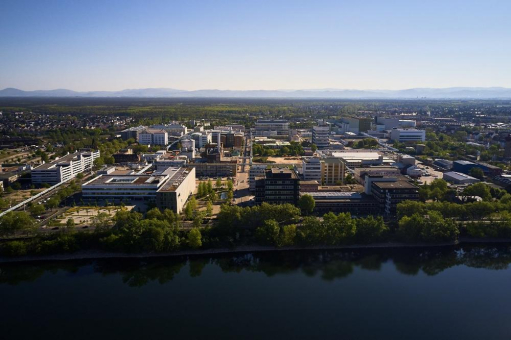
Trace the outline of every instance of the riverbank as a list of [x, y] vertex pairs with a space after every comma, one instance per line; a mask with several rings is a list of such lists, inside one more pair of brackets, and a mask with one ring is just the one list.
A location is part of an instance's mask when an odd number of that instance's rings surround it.
[[384, 243], [349, 245], [325, 246], [313, 246], [307, 247], [299, 246], [279, 247], [253, 245], [230, 248], [222, 248], [199, 250], [187, 250], [165, 253], [121, 253], [96, 251], [81, 251], [72, 253], [37, 256], [7, 257], [0, 257], [0, 263], [14, 263], [33, 262], [56, 261], [88, 260], [109, 259], [127, 259], [162, 258], [169, 257], [192, 256], [245, 253], [256, 252], [308, 251], [323, 250], [375, 249], [410, 248], [447, 247], [468, 244], [498, 244], [511, 243], [511, 239], [480, 239], [464, 238], [455, 242], [433, 243]]

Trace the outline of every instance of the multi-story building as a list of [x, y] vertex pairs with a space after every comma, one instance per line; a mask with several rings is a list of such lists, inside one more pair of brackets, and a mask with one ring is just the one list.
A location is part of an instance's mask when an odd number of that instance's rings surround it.
[[130, 149], [124, 149], [113, 155], [115, 163], [120, 163], [118, 164], [125, 163], [132, 163], [139, 162], [140, 160], [140, 156], [133, 152], [133, 149], [128, 148]]
[[317, 147], [321, 149], [326, 148], [330, 145], [329, 134], [330, 136], [330, 126], [326, 124], [323, 125], [313, 126], [312, 131], [312, 143], [316, 145]]
[[342, 159], [334, 157], [328, 157], [321, 160], [321, 183], [324, 185], [331, 185], [339, 183], [344, 183], [345, 175], [345, 165]]
[[395, 142], [424, 142], [426, 139], [426, 131], [424, 130], [410, 129], [398, 129], [396, 128], [391, 130], [390, 135], [390, 139]]
[[356, 168], [354, 171], [354, 179], [362, 185], [365, 185], [365, 176], [379, 176], [387, 178], [395, 178], [401, 175], [400, 169], [396, 167], [382, 166], [371, 166], [373, 167]]
[[302, 162], [302, 167], [303, 179], [307, 181], [314, 180], [315, 180], [321, 183], [322, 179], [322, 170], [321, 159], [318, 157], [309, 157], [305, 158], [305, 156]]
[[262, 203], [264, 202], [276, 204], [281, 204], [288, 203], [296, 205], [298, 202], [300, 194], [300, 184], [298, 176], [295, 171], [285, 168], [273, 168], [265, 171], [265, 175], [261, 177], [256, 177], [256, 186], [255, 199], [256, 203]]
[[136, 127], [132, 127], [124, 130], [120, 133], [122, 139], [125, 140], [131, 139], [131, 138], [138, 141], [138, 136], [140, 132], [141, 132], [147, 128], [146, 126], [140, 126]]
[[64, 156], [53, 161], [39, 166], [31, 171], [32, 183], [37, 184], [55, 184], [67, 181], [73, 178], [78, 174], [92, 169], [94, 164], [94, 160], [100, 157], [100, 150], [82, 150], [75, 153]]
[[249, 174], [249, 190], [251, 191], [255, 191], [256, 187], [256, 177], [260, 177], [265, 175], [265, 170], [266, 172], [267, 166], [265, 165], [253, 165], [250, 167]]
[[168, 143], [168, 134], [165, 130], [157, 129], [146, 129], [142, 131], [141, 131], [138, 136], [138, 142], [142, 145], [167, 145]]
[[201, 177], [232, 177], [236, 176], [237, 172], [237, 162], [206, 163], [200, 162], [194, 162], [192, 163], [188, 163], [188, 166], [196, 169], [196, 176]]
[[398, 204], [404, 201], [417, 201], [419, 198], [418, 188], [410, 182], [403, 180], [399, 180], [395, 181], [371, 181], [371, 193], [375, 199], [379, 207], [381, 213], [388, 216], [395, 216], [396, 214]]
[[274, 119], [276, 120], [259, 119], [255, 125], [255, 136], [274, 136], [289, 137], [289, 122], [286, 120], [280, 120]]
[[180, 136], [186, 135], [188, 131], [187, 127], [181, 124], [176, 122], [171, 122], [173, 123], [163, 125], [163, 124], [156, 125], [152, 125], [150, 128], [152, 129], [163, 130], [167, 132], [169, 136], [182, 137]]
[[504, 152], [504, 156], [506, 159], [510, 159], [511, 157], [511, 134], [505, 137]]
[[82, 196], [84, 200], [107, 200], [115, 202], [140, 200], [155, 203], [161, 209], [170, 209], [177, 213], [181, 212], [187, 200], [195, 190], [195, 169], [182, 167], [180, 168], [169, 168], [149, 174], [101, 175], [82, 185]]

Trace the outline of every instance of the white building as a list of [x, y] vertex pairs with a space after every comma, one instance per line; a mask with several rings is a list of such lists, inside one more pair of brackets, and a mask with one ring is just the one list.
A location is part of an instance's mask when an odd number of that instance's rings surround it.
[[424, 142], [426, 139], [426, 131], [424, 130], [410, 129], [392, 129], [390, 133], [390, 139], [394, 141], [395, 142], [416, 142], [414, 141]]
[[163, 125], [163, 124], [156, 125], [152, 125], [151, 128], [154, 129], [163, 130], [167, 132], [170, 136], [180, 137], [186, 134], [187, 134], [188, 130], [187, 127], [181, 124], [176, 122], [171, 122], [173, 123]]
[[386, 159], [378, 152], [361, 149], [359, 150], [348, 150], [344, 151], [332, 152], [333, 157], [341, 158], [347, 166], [351, 168], [363, 166], [375, 166], [382, 165], [386, 163], [391, 163], [394, 161], [390, 159]]
[[154, 202], [161, 209], [170, 209], [177, 213], [181, 212], [186, 202], [195, 190], [195, 168], [170, 168], [160, 171], [156, 171], [152, 174], [103, 175], [101, 175], [82, 185], [82, 197], [86, 200], [100, 200], [121, 201], [140, 200]]
[[317, 157], [311, 157], [309, 158], [305, 158], [302, 162], [302, 167], [303, 179], [306, 180], [317, 180], [320, 184], [321, 182], [322, 172], [321, 163], [321, 159]]
[[91, 170], [94, 164], [94, 160], [100, 157], [100, 151], [89, 150], [91, 151], [81, 151], [61, 157], [51, 162], [42, 165], [36, 168], [31, 171], [32, 183], [37, 184], [55, 184], [69, 180], [75, 177], [80, 173]]
[[317, 126], [313, 126], [312, 131], [312, 143], [316, 145], [319, 148], [328, 148], [330, 144], [329, 138], [330, 132], [330, 126], [328, 125], [321, 125]]
[[255, 136], [282, 136], [289, 137], [289, 122], [286, 120], [271, 120], [259, 119], [255, 125]]
[[157, 129], [146, 129], [138, 134], [138, 142], [142, 145], [167, 145], [168, 143], [168, 134], [165, 130]]

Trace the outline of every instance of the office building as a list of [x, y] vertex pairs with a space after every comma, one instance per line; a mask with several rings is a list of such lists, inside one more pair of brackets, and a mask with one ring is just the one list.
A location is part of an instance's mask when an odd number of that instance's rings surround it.
[[133, 139], [138, 141], [138, 137], [139, 133], [146, 129], [148, 127], [144, 126], [139, 126], [137, 127], [132, 127], [124, 130], [120, 132], [121, 138], [124, 140]]
[[298, 203], [300, 192], [299, 178], [295, 171], [285, 168], [273, 168], [265, 171], [265, 175], [261, 177], [256, 177], [256, 186], [255, 199], [256, 203], [264, 203], [262, 202], [277, 204], [289, 203], [295, 205]]
[[396, 128], [391, 130], [390, 135], [390, 139], [395, 142], [424, 142], [426, 139], [426, 131], [424, 130], [410, 129], [398, 129]]
[[159, 130], [163, 130], [167, 132], [169, 136], [180, 137], [186, 134], [187, 134], [188, 130], [187, 127], [181, 124], [176, 122], [173, 122], [169, 124], [165, 124], [153, 125], [149, 128]]
[[146, 201], [154, 203], [161, 209], [170, 209], [177, 213], [181, 212], [188, 198], [195, 191], [195, 168], [169, 168], [149, 174], [140, 173], [134, 174], [114, 175], [116, 174], [101, 175], [87, 182], [82, 185], [82, 196], [84, 200], [108, 200], [112, 202], [129, 201]]
[[419, 198], [418, 188], [410, 182], [403, 180], [399, 180], [395, 181], [371, 181], [371, 193], [375, 199], [382, 214], [390, 216], [395, 216], [397, 211], [397, 205], [404, 201], [417, 201]]
[[127, 149], [123, 149], [118, 152], [119, 153], [113, 154], [113, 156], [115, 163], [121, 164], [128, 163], [135, 163], [140, 161], [140, 156], [133, 152], [133, 149], [129, 148]]
[[256, 177], [260, 177], [265, 175], [265, 170], [266, 172], [267, 166], [265, 165], [253, 165], [250, 167], [249, 174], [249, 190], [251, 191], [255, 191], [256, 187]]
[[303, 179], [307, 181], [314, 180], [321, 182], [322, 178], [322, 168], [321, 159], [317, 157], [309, 157], [305, 158], [305, 156], [302, 162], [302, 169]]
[[138, 136], [138, 140], [139, 144], [144, 145], [160, 145], [164, 146], [168, 144], [168, 134], [165, 130], [157, 129], [146, 129], [142, 131], [141, 131]]
[[323, 185], [344, 184], [345, 172], [345, 165], [342, 159], [334, 157], [328, 157], [321, 160], [321, 182]]
[[53, 161], [39, 166], [31, 171], [32, 183], [37, 184], [42, 184], [44, 183], [53, 185], [59, 183], [64, 182], [73, 178], [78, 174], [83, 172], [92, 170], [94, 164], [94, 160], [100, 157], [100, 154], [99, 150], [83, 150], [78, 152], [64, 156]]
[[312, 131], [312, 143], [316, 145], [317, 147], [321, 149], [326, 148], [330, 145], [329, 134], [330, 136], [330, 126], [328, 125], [320, 125], [318, 126], [313, 126]]
[[289, 122], [286, 120], [275, 120], [259, 119], [255, 125], [255, 136], [261, 136], [284, 137], [289, 137]]

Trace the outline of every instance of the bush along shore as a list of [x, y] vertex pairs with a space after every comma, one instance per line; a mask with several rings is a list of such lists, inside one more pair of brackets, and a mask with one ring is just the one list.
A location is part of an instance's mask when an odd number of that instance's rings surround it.
[[[202, 228], [200, 223], [193, 223], [194, 227], [190, 229], [182, 228], [182, 217], [168, 210], [162, 212], [155, 208], [147, 212], [145, 216], [140, 213], [123, 209], [117, 212], [111, 226], [110, 221], [99, 221], [93, 232], [76, 231], [71, 224], [58, 232], [45, 235], [32, 235], [25, 239], [5, 240], [0, 243], [0, 257], [36, 257], [60, 254], [85, 253], [104, 254], [125, 254], [183, 254], [234, 251], [242, 249], [256, 250], [287, 249], [335, 248], [372, 245], [377, 246], [434, 245], [457, 244], [459, 237], [490, 241], [511, 239], [511, 215], [509, 211], [511, 202], [507, 194], [500, 201], [488, 202], [476, 202], [462, 205], [445, 202], [422, 203], [409, 201], [398, 205], [398, 219], [387, 224], [381, 216], [355, 218], [348, 213], [328, 213], [320, 217], [310, 215], [313, 206], [305, 204], [299, 208], [289, 204], [276, 205], [264, 204], [254, 207], [241, 207], [224, 204], [212, 227]], [[0, 221], [3, 230], [13, 230], [13, 225], [29, 222], [12, 214]]]

